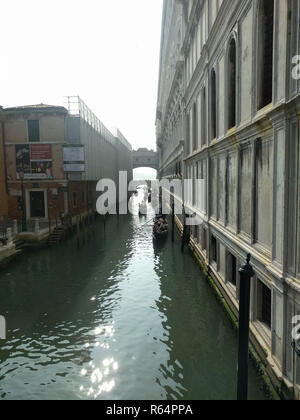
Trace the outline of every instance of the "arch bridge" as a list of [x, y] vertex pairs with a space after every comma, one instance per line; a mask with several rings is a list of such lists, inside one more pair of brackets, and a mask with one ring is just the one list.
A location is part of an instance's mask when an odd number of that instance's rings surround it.
[[142, 148], [132, 152], [133, 158], [133, 169], [144, 167], [150, 168], [154, 169], [158, 171], [159, 169], [158, 153], [144, 148]]

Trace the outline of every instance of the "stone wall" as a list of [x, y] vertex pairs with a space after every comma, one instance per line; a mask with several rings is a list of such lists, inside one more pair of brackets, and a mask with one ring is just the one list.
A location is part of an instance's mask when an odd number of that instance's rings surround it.
[[[205, 180], [207, 194], [205, 207], [197, 206], [191, 191], [188, 197], [188, 206], [202, 218], [203, 224], [194, 238], [202, 258], [210, 268], [219, 285], [229, 296], [234, 306], [238, 308], [239, 287], [238, 272], [233, 276], [238, 279], [235, 285], [232, 281], [232, 257], [236, 262], [236, 271], [242, 265], [248, 252], [252, 254], [255, 277], [252, 283], [251, 326], [257, 341], [268, 354], [271, 369], [298, 397], [300, 386], [300, 363], [292, 349], [291, 327], [292, 318], [300, 312], [300, 232], [299, 228], [300, 148], [299, 122], [300, 118], [300, 81], [292, 78], [292, 56], [299, 54], [300, 36], [299, 25], [300, 1], [274, 1], [274, 11], [272, 44], [263, 60], [272, 60], [273, 70], [262, 79], [261, 74], [270, 64], [262, 67], [261, 49], [264, 42], [261, 19], [264, 3], [260, 0], [208, 0], [204, 1], [190, 0], [188, 6], [188, 19], [181, 27], [184, 31], [180, 48], [170, 57], [166, 49], [177, 42], [175, 22], [185, 16], [185, 2], [164, 2], [164, 10], [157, 126], [158, 126], [157, 142], [160, 153], [160, 171], [169, 175], [176, 160], [181, 159], [185, 178], [197, 175]], [[180, 122], [183, 145], [178, 148], [176, 131], [172, 130], [174, 106], [180, 100]], [[166, 75], [174, 60], [182, 60], [179, 52], [183, 52], [184, 65], [181, 74], [170, 72], [172, 80], [167, 80]], [[270, 103], [261, 108], [259, 100], [267, 84], [271, 85], [272, 95]], [[173, 88], [181, 77], [184, 81], [179, 93]], [[235, 45], [235, 60], [230, 58], [233, 50], [231, 45]], [[232, 112], [234, 116], [234, 127], [230, 124]], [[213, 88], [213, 72], [215, 76], [215, 88]], [[217, 131], [213, 135], [214, 124]]]

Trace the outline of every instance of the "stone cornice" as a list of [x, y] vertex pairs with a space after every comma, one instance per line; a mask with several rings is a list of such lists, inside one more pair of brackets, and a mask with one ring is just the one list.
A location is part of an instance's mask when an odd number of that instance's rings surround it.
[[187, 28], [186, 30], [185, 37], [182, 48], [182, 52], [185, 57], [187, 53], [189, 48], [190, 40], [191, 35], [192, 35], [195, 28], [195, 19], [199, 17], [199, 14], [202, 6], [204, 2], [204, 0], [196, 0], [198, 1], [194, 1], [192, 10], [191, 11], [190, 15], [188, 18]]
[[161, 170], [167, 167], [168, 166], [177, 159], [181, 155], [183, 151], [181, 141], [171, 153], [165, 161], [161, 168], [159, 169]]
[[286, 119], [296, 117], [300, 115], [300, 96], [285, 104], [281, 104], [274, 108], [266, 108], [265, 113], [258, 114], [258, 116], [246, 125], [231, 130], [225, 135], [204, 148], [195, 152], [191, 155], [188, 156], [184, 159], [188, 162], [203, 156], [208, 151], [214, 150], [214, 153], [219, 153], [223, 151], [229, 151], [233, 149], [243, 142], [256, 138], [267, 138], [272, 132], [274, 125], [281, 122]]
[[162, 126], [163, 126], [167, 123], [166, 122], [168, 115], [168, 111], [170, 107], [174, 93], [178, 85], [178, 81], [183, 75], [184, 63], [182, 60], [178, 60], [176, 64], [176, 68], [172, 83], [170, 92], [168, 98], [164, 112], [165, 113], [163, 122]]

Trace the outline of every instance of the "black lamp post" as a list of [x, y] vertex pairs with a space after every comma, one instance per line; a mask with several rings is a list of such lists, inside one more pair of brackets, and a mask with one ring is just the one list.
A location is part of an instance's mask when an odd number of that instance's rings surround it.
[[24, 184], [24, 179], [25, 175], [23, 170], [19, 172], [19, 177], [21, 181], [22, 203], [21, 201], [22, 213], [22, 232], [27, 232], [27, 228], [26, 209], [25, 203]]
[[248, 369], [249, 347], [249, 334], [250, 312], [250, 301], [251, 279], [255, 274], [251, 265], [250, 266], [251, 255], [248, 253], [247, 262], [239, 271], [240, 275], [240, 296], [239, 319], [239, 328], [238, 363], [238, 386], [237, 399], [241, 401], [247, 400], [248, 392]]

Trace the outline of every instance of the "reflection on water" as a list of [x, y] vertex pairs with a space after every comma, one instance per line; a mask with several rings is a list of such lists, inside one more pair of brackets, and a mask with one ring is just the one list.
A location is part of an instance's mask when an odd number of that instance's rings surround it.
[[[8, 340], [0, 345], [0, 399], [143, 399], [233, 399], [236, 393], [236, 336], [196, 266], [188, 254], [181, 256], [179, 243], [157, 246], [152, 237], [151, 214], [146, 217], [139, 217], [137, 212], [132, 216], [110, 218], [104, 234], [102, 222], [98, 223], [96, 237], [87, 242], [85, 247], [78, 251], [72, 240], [56, 249], [43, 250], [29, 257], [24, 257], [0, 274], [0, 313], [6, 316], [8, 329]], [[250, 398], [264, 398], [252, 368], [250, 374]]]

